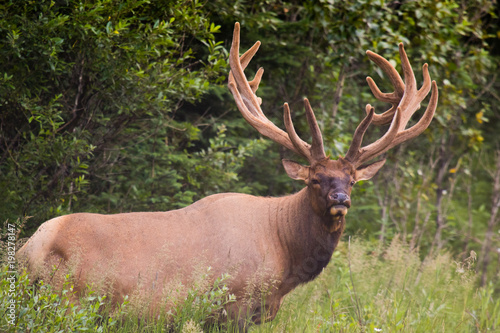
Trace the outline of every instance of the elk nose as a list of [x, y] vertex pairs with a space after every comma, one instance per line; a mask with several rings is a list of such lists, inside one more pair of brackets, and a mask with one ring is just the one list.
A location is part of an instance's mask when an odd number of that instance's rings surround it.
[[344, 205], [349, 208], [351, 204], [350, 197], [347, 195], [343, 193], [330, 193], [329, 196], [329, 198], [333, 205]]

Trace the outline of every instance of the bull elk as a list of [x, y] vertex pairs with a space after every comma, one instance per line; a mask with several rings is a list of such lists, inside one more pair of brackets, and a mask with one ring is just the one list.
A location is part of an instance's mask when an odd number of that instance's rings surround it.
[[[260, 107], [261, 101], [256, 94], [263, 72], [261, 67], [252, 81], [247, 80], [244, 70], [260, 46], [260, 42], [255, 43], [247, 52], [239, 57], [240, 27], [236, 22], [229, 59], [230, 67], [229, 88], [244, 119], [260, 133], [308, 160], [308, 167], [286, 159], [281, 162], [290, 178], [305, 181], [305, 188], [294, 194], [282, 197], [271, 198], [232, 193], [211, 195], [185, 208], [166, 212], [150, 212], [107, 215], [80, 213], [57, 217], [44, 223], [20, 250], [17, 257], [25, 260], [28, 270], [37, 275], [53, 265], [71, 270], [76, 291], [82, 292], [88, 284], [105, 277], [113, 302], [119, 302], [127, 295], [138, 293], [150, 293], [152, 297], [150, 308], [156, 309], [171, 281], [178, 280], [186, 285], [192, 282], [194, 268], [201, 263], [211, 267], [211, 279], [229, 272], [228, 288], [237, 298], [226, 307], [228, 317], [237, 321], [240, 329], [246, 329], [248, 317], [253, 324], [274, 318], [286, 294], [300, 284], [314, 279], [328, 263], [345, 227], [345, 217], [351, 205], [350, 195], [353, 185], [358, 181], [371, 179], [385, 163], [385, 159], [366, 164], [396, 145], [420, 135], [430, 124], [437, 106], [438, 92], [436, 83], [430, 79], [427, 64], [423, 65], [423, 86], [417, 90], [416, 79], [402, 44], [399, 45], [404, 81], [393, 66], [378, 54], [367, 51], [368, 58], [381, 68], [394, 86], [394, 93], [382, 93], [370, 77], [366, 79], [375, 97], [393, 105], [382, 114], [375, 114], [373, 106], [366, 105], [366, 116], [355, 130], [351, 144], [345, 156], [332, 161], [324, 152], [322, 135], [308, 100], [304, 99], [307, 120], [312, 137], [312, 143], [308, 144], [297, 135], [292, 122], [288, 104], [284, 103], [284, 120], [286, 132], [267, 119]], [[378, 125], [391, 123], [385, 134], [375, 142], [362, 147], [362, 138], [371, 123]], [[254, 282], [273, 284], [263, 303], [257, 298], [249, 301], [249, 284]], [[432, 88], [432, 92], [426, 111], [414, 126], [406, 129], [407, 123]]]

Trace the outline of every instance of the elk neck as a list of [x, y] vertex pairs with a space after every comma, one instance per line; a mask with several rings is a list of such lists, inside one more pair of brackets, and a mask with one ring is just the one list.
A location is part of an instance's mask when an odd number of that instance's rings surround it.
[[315, 278], [323, 269], [328, 263], [334, 250], [338, 243], [344, 229], [345, 223], [345, 217], [342, 217], [341, 225], [335, 231], [331, 232], [331, 222], [327, 216], [319, 216], [313, 209], [310, 198], [310, 189], [307, 187], [296, 193], [285, 197], [279, 198], [275, 221], [276, 224], [277, 236], [283, 255], [283, 260], [284, 270], [283, 281], [288, 287], [292, 289], [299, 284], [307, 282]]

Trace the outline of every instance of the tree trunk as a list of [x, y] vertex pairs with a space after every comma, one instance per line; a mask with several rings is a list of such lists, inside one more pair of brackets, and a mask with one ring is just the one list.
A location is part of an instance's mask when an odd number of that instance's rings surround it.
[[334, 122], [336, 118], [336, 116], [338, 112], [338, 108], [340, 101], [341, 96], [342, 96], [345, 79], [348, 65], [344, 64], [341, 68], [339, 74], [335, 91], [333, 99], [332, 116], [332, 122]]
[[[417, 193], [417, 200], [416, 207], [414, 228], [412, 232], [412, 237], [410, 243], [410, 249], [414, 250], [419, 248], [421, 238], [426, 229], [427, 223], [430, 219], [432, 211], [430, 209], [426, 209], [425, 201], [422, 200], [423, 196], [430, 187], [430, 183], [433, 181], [432, 172], [435, 168], [437, 162], [431, 157], [426, 165], [423, 159], [419, 164], [419, 168], [421, 172], [422, 182]], [[434, 152], [433, 150], [429, 156], [434, 156]], [[421, 219], [421, 217], [425, 212], [425, 217]], [[423, 170], [431, 170], [428, 173]]]
[[431, 255], [434, 250], [438, 251], [443, 247], [444, 243], [442, 239], [442, 230], [446, 227], [446, 223], [443, 204], [443, 194], [445, 193], [444, 184], [445, 175], [448, 173], [448, 168], [451, 161], [452, 155], [448, 151], [449, 144], [453, 140], [449, 140], [444, 135], [441, 140], [441, 144], [439, 150], [439, 158], [438, 169], [436, 179], [436, 187], [437, 185], [436, 194], [436, 230], [433, 242], [430, 251]]
[[497, 150], [496, 153], [495, 168], [494, 172], [490, 173], [493, 179], [492, 204], [490, 212], [490, 217], [488, 221], [488, 225], [483, 244], [482, 249], [483, 258], [481, 266], [481, 286], [484, 286], [486, 283], [488, 266], [491, 260], [491, 254], [493, 242], [494, 227], [496, 226], [497, 222], [497, 217], [500, 206], [500, 150]]
[[[463, 246], [463, 259], [468, 258], [469, 248], [469, 244], [472, 237], [473, 217], [473, 208], [472, 191], [473, 175], [474, 174], [470, 173], [466, 181], [466, 189], [468, 201], [467, 200], [468, 222], [467, 232]], [[472, 171], [472, 164], [473, 158], [469, 155], [469, 165], [468, 169]]]

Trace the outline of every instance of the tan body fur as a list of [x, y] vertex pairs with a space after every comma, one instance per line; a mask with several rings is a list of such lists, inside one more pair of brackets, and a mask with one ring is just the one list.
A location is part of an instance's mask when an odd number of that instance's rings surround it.
[[[316, 276], [327, 263], [343, 229], [343, 221], [336, 232], [330, 233], [321, 218], [312, 211], [304, 208], [310, 206], [307, 188], [296, 194], [280, 198], [265, 198], [233, 193], [228, 193], [210, 196], [182, 209], [167, 212], [131, 213], [111, 215], [89, 214], [73, 214], [56, 218], [44, 223], [18, 253], [18, 257], [26, 259], [30, 270], [41, 274], [45, 279], [49, 278], [50, 266], [58, 266], [62, 273], [72, 270], [76, 291], [84, 291], [87, 283], [99, 281], [104, 284], [108, 283], [115, 302], [120, 302], [125, 295], [131, 295], [139, 290], [146, 293], [151, 292], [154, 298], [153, 306], [161, 300], [163, 286], [169, 287], [169, 282], [179, 279], [186, 285], [191, 284], [196, 266], [205, 264], [211, 267], [211, 277], [215, 278], [225, 273], [230, 273], [229, 288], [238, 298], [228, 311], [235, 319], [239, 314], [253, 314], [256, 322], [260, 321], [260, 298], [249, 307], [246, 298], [250, 283], [255, 283], [255, 278], [276, 281], [265, 302], [267, 310], [266, 317], [274, 317], [284, 296], [298, 284], [309, 280]], [[309, 242], [304, 242], [304, 238], [309, 235]]]

